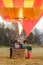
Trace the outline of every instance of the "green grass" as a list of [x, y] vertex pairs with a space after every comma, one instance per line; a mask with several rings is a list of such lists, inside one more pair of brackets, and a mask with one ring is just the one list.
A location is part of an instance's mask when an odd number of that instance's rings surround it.
[[33, 48], [32, 53], [32, 58], [30, 59], [24, 59], [26, 60], [22, 59], [10, 59], [9, 56], [9, 48], [5, 47], [0, 47], [0, 65], [43, 65], [43, 47], [36, 47], [38, 48], [35, 47]]

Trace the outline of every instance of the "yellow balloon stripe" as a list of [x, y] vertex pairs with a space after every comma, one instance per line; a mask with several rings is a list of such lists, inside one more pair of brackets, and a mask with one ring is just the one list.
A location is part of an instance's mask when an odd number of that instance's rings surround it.
[[7, 7], [13, 7], [13, 1], [11, 0], [3, 0], [3, 2], [6, 8]]
[[[24, 0], [24, 6], [22, 7], [28, 8], [32, 8], [34, 4], [34, 0]], [[7, 7], [14, 7], [14, 5], [13, 0], [2, 0], [6, 8]]]
[[24, 7], [27, 8], [32, 8], [34, 4], [34, 0], [24, 0]]

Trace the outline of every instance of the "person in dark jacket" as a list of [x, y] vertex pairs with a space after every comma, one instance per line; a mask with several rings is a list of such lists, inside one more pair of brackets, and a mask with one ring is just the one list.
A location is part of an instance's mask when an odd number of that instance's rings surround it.
[[10, 58], [12, 58], [12, 50], [14, 46], [13, 47], [13, 43], [10, 48]]
[[30, 43], [28, 46], [28, 51], [32, 52], [32, 47]]

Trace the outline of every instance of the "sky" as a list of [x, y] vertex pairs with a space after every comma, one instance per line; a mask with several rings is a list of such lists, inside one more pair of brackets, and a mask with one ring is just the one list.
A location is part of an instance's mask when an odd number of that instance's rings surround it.
[[[38, 29], [43, 29], [43, 15], [39, 20], [37, 24], [35, 25], [33, 29], [36, 27]], [[0, 15], [0, 23], [3, 22], [7, 25], [6, 26], [11, 24], [11, 23], [4, 21]], [[22, 31], [22, 27], [19, 23], [19, 29], [20, 27]]]
[[36, 24], [34, 28], [35, 28], [35, 27], [39, 29], [43, 29], [43, 15], [39, 20], [37, 24]]

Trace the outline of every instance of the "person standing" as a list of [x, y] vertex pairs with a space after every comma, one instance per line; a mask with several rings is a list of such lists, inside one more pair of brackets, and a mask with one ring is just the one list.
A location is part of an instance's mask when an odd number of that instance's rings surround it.
[[12, 58], [12, 50], [14, 46], [13, 47], [13, 43], [10, 48], [10, 58]]
[[17, 40], [16, 40], [14, 44], [14, 48], [16, 49], [20, 49], [20, 45]]
[[30, 43], [28, 46], [28, 58], [29, 60], [32, 56], [32, 47]]

